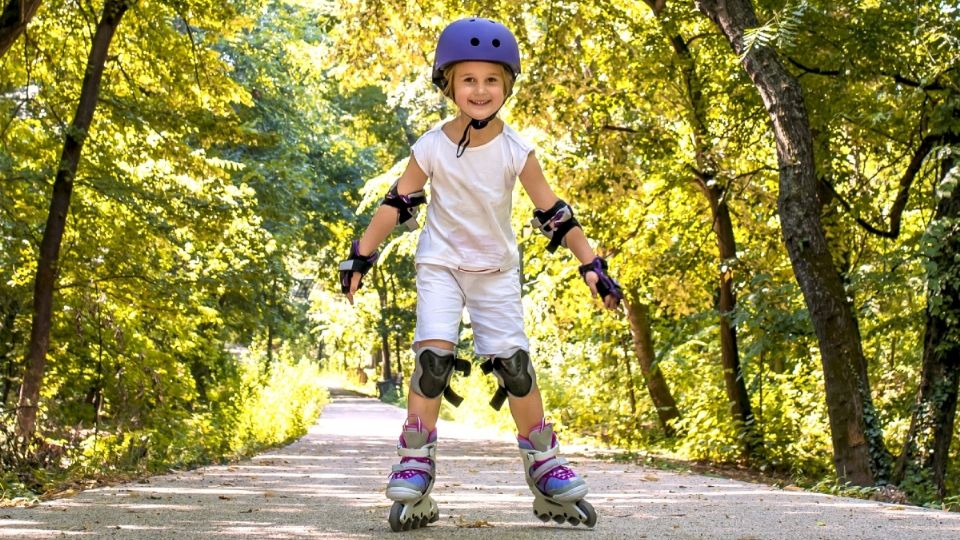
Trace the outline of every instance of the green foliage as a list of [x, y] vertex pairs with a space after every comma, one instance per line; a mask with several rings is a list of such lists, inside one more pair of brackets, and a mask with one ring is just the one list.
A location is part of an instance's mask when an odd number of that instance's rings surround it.
[[302, 436], [319, 415], [328, 398], [327, 390], [320, 383], [320, 375], [316, 364], [285, 358], [274, 364], [265, 376], [262, 371], [263, 357], [245, 356], [230, 360], [236, 370], [207, 391], [217, 399], [172, 411], [156, 410], [143, 415], [143, 421], [124, 429], [102, 430], [98, 427], [73, 433], [74, 443], [47, 438], [45, 446], [58, 449], [65, 454], [58, 460], [49, 462], [44, 469], [24, 469], [7, 472], [0, 482], [6, 498], [21, 498], [59, 489], [78, 479], [105, 478], [165, 471], [171, 468], [192, 467], [247, 457], [264, 448], [278, 445]]
[[781, 49], [791, 49], [796, 45], [799, 32], [803, 24], [803, 17], [809, 7], [805, 0], [801, 0], [795, 4], [788, 5], [761, 26], [747, 30], [743, 37], [743, 48], [740, 54], [741, 60], [757, 47], [764, 47], [775, 46]]
[[845, 497], [851, 497], [865, 499], [869, 499], [879, 492], [881, 488], [874, 486], [858, 486], [847, 483], [842, 483], [834, 478], [828, 478], [816, 483], [810, 487], [810, 491]]
[[[119, 474], [131, 470], [154, 470], [233, 458], [303, 433], [323, 403], [314, 370], [290, 359], [314, 358], [317, 344], [306, 309], [318, 262], [348, 211], [341, 197], [343, 185], [356, 185], [374, 160], [347, 130], [332, 127], [343, 98], [309, 57], [320, 54], [323, 38], [311, 25], [318, 11], [284, 2], [191, 2], [137, 2], [126, 15], [112, 44], [99, 103], [82, 154], [62, 248], [39, 425], [41, 436], [24, 456], [14, 452], [6, 435], [0, 445], [5, 470], [17, 470], [17, 480], [4, 478], [3, 486], [20, 484], [34, 491], [59, 481], [58, 474]], [[0, 400], [4, 411], [14, 406], [26, 355], [36, 251], [49, 203], [49, 192], [66, 125], [73, 113], [98, 7], [47, 1], [24, 42], [0, 61], [0, 333]], [[226, 350], [260, 346], [257, 363], [240, 363]]]

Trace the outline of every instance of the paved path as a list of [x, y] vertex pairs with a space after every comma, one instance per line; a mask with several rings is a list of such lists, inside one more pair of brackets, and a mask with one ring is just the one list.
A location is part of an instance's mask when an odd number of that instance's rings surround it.
[[531, 498], [523, 478], [514, 441], [468, 431], [454, 424], [441, 423], [438, 478], [434, 493], [441, 510], [441, 520], [425, 529], [392, 534], [386, 520], [390, 504], [383, 494], [386, 475], [395, 459], [395, 443], [405, 412], [371, 399], [337, 392], [310, 433], [292, 445], [235, 465], [213, 467], [156, 477], [137, 483], [87, 491], [74, 497], [46, 502], [34, 508], [0, 508], [0, 537], [33, 538], [165, 538], [189, 539], [316, 538], [396, 538], [610, 539], [902, 539], [960, 539], [960, 514], [779, 489], [766, 486], [601, 461], [579, 454], [567, 454], [577, 471], [584, 473], [591, 488], [590, 500], [600, 515], [596, 529], [541, 523], [532, 515]]

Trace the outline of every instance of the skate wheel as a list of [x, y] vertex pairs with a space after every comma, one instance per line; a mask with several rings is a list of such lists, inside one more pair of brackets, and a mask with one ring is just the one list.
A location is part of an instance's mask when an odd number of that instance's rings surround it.
[[583, 523], [586, 527], [590, 528], [594, 527], [597, 521], [597, 513], [590, 503], [584, 500], [582, 500], [575, 503], [579, 510], [585, 514], [586, 518]]
[[576, 526], [580, 524], [580, 520], [578, 518], [572, 517], [568, 517], [567, 522], [571, 525]]
[[401, 517], [404, 505], [398, 502], [394, 502], [389, 513], [388, 521], [393, 532], [400, 532], [403, 528], [404, 523], [401, 523]]
[[563, 524], [565, 520], [565, 517], [561, 515], [558, 515], [553, 517], [554, 522], [558, 524]]
[[537, 518], [543, 522], [547, 522], [550, 521], [550, 516], [546, 514], [538, 514], [534, 509], [534, 514]]

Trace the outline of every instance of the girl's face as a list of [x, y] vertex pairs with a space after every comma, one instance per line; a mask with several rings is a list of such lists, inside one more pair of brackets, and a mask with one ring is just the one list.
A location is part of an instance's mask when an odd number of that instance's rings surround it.
[[501, 65], [495, 63], [479, 61], [468, 61], [459, 63], [455, 67], [452, 79], [454, 100], [461, 112], [474, 119], [485, 119], [495, 114], [504, 103], [506, 83], [504, 69]]

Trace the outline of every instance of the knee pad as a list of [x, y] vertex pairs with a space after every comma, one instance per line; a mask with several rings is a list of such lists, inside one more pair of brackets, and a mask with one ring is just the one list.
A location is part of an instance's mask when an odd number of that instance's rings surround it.
[[527, 351], [519, 349], [510, 355], [503, 357], [495, 356], [485, 362], [482, 366], [483, 371], [488, 374], [492, 372], [498, 380], [499, 388], [489, 404], [498, 411], [508, 396], [523, 397], [530, 393], [536, 381], [536, 375]]
[[459, 406], [463, 399], [448, 386], [454, 371], [459, 371], [466, 375], [470, 373], [470, 363], [464, 360], [456, 358], [453, 352], [433, 347], [422, 347], [416, 352], [415, 370], [411, 380], [411, 390], [420, 395], [432, 399], [442, 395], [455, 406]]

